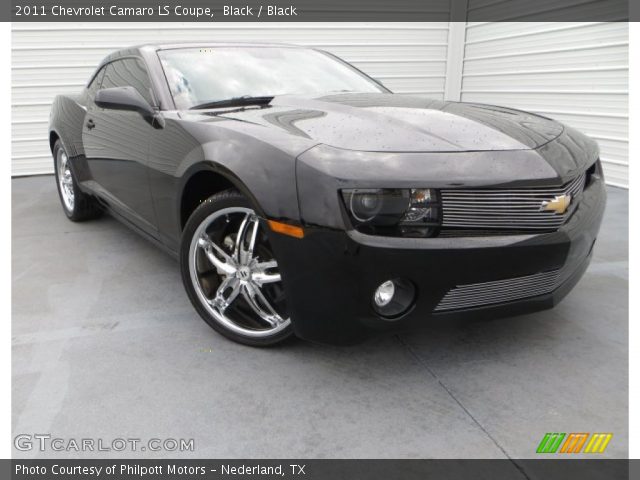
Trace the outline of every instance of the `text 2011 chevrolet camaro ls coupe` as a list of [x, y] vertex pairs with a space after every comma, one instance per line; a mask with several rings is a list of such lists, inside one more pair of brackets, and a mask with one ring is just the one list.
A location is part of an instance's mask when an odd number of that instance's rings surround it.
[[197, 311], [211, 327], [233, 340], [252, 345], [271, 345], [291, 335], [328, 343], [353, 343], [371, 330], [419, 324], [434, 316], [486, 315], [501, 316], [552, 308], [578, 281], [588, 264], [604, 210], [605, 191], [597, 144], [585, 136], [548, 118], [503, 107], [438, 101], [419, 96], [395, 94], [350, 65], [322, 51], [300, 47], [256, 44], [137, 46], [111, 54], [99, 66], [79, 96], [56, 96], [50, 116], [50, 139], [62, 209], [72, 221], [88, 220], [106, 210], [179, 257], [185, 289]]

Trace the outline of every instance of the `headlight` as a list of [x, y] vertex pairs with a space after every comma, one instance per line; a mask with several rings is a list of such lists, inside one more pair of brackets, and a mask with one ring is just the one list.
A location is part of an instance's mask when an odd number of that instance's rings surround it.
[[432, 189], [343, 189], [341, 193], [352, 224], [359, 231], [370, 234], [393, 236], [428, 237], [436, 234], [440, 223], [439, 215], [440, 207], [437, 190]]

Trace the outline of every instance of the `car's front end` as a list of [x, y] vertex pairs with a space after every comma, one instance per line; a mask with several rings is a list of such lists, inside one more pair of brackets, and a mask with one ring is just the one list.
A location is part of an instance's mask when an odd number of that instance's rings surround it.
[[568, 128], [535, 148], [449, 152], [427, 152], [357, 151], [320, 145], [298, 156], [296, 170], [303, 238], [272, 234], [272, 244], [281, 266], [294, 331], [302, 338], [330, 343], [351, 343], [376, 330], [423, 325], [432, 317], [487, 316], [509, 316], [551, 308], [571, 290], [588, 266], [604, 210], [606, 193], [596, 143], [579, 133]]
[[[225, 286], [239, 278], [242, 286], [259, 296], [265, 272], [252, 270], [255, 263], [224, 259], [232, 246], [242, 246], [246, 221], [226, 222], [235, 233], [226, 236], [217, 257], [211, 239], [192, 241], [193, 251], [183, 255], [182, 265], [199, 259], [198, 245], [209, 257], [197, 274], [204, 279], [212, 262], [224, 280], [215, 293], [193, 300], [195, 308], [214, 309], [214, 313], [200, 312], [204, 319], [230, 337], [248, 343], [273, 344], [292, 332], [303, 338], [328, 343], [351, 343], [376, 330], [426, 324], [432, 316], [503, 316], [546, 309], [556, 304], [577, 282], [586, 269], [604, 212], [605, 192], [597, 144], [584, 135], [549, 118], [509, 108], [435, 100], [422, 95], [396, 95], [348, 65], [322, 52], [295, 47], [216, 47], [209, 49], [170, 46], [157, 52], [169, 84], [177, 120], [201, 148], [190, 149], [179, 172], [204, 163], [217, 172], [226, 172], [261, 218], [260, 229], [268, 233], [269, 254], [257, 254], [256, 265], [270, 264], [271, 279], [284, 289], [266, 293], [260, 305], [253, 304], [258, 324], [236, 321], [231, 335], [226, 310], [237, 297], [237, 290]], [[183, 243], [201, 229], [194, 222], [207, 222], [229, 203], [224, 196], [207, 198], [206, 188], [198, 198], [211, 218], [190, 217], [182, 234]], [[235, 82], [211, 82], [222, 65]], [[209, 280], [190, 282], [202, 290]]]

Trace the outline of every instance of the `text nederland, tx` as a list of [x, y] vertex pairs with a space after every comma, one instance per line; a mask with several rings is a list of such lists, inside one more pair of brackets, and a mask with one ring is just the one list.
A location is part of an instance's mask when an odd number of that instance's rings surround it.
[[[68, 16], [110, 16], [114, 17], [133, 16], [183, 16], [195, 18], [206, 17], [214, 18], [214, 10], [209, 7], [197, 7], [160, 5], [156, 7], [126, 7], [115, 5], [107, 6], [65, 7], [58, 5], [52, 6], [50, 10], [43, 6], [28, 6], [16, 5], [15, 16], [36, 16], [41, 17], [50, 15], [55, 17]], [[221, 11], [222, 16], [246, 17], [251, 16], [298, 16], [297, 8], [292, 5], [286, 7], [271, 5], [262, 5], [258, 7], [248, 6], [224, 5]]]
[[[15, 467], [14, 474], [18, 476], [45, 475], [49, 474], [65, 476], [70, 475], [86, 475], [98, 478], [103, 474], [108, 476], [115, 475], [135, 475], [139, 476], [152, 475], [205, 475], [208, 467], [202, 466], [169, 464], [165, 465], [153, 465], [149, 466], [134, 464], [116, 464], [105, 466], [96, 465], [90, 466], [53, 464], [50, 469], [42, 465], [31, 466], [18, 463]], [[295, 475], [304, 475], [306, 465], [294, 464], [284, 465], [280, 464], [272, 465], [237, 465], [221, 464], [218, 472], [225, 475], [275, 475], [284, 476], [286, 472]], [[209, 470], [215, 473], [219, 469], [213, 468]]]

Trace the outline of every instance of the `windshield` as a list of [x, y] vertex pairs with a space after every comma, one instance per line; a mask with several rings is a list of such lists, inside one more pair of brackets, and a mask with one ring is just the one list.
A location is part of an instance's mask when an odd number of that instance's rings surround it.
[[278, 47], [216, 47], [212, 48], [190, 48], [163, 50], [158, 52], [177, 109], [187, 109], [207, 103], [242, 97], [259, 97], [289, 94], [319, 94], [331, 92], [384, 92], [383, 88], [362, 73], [325, 53], [310, 49]]

